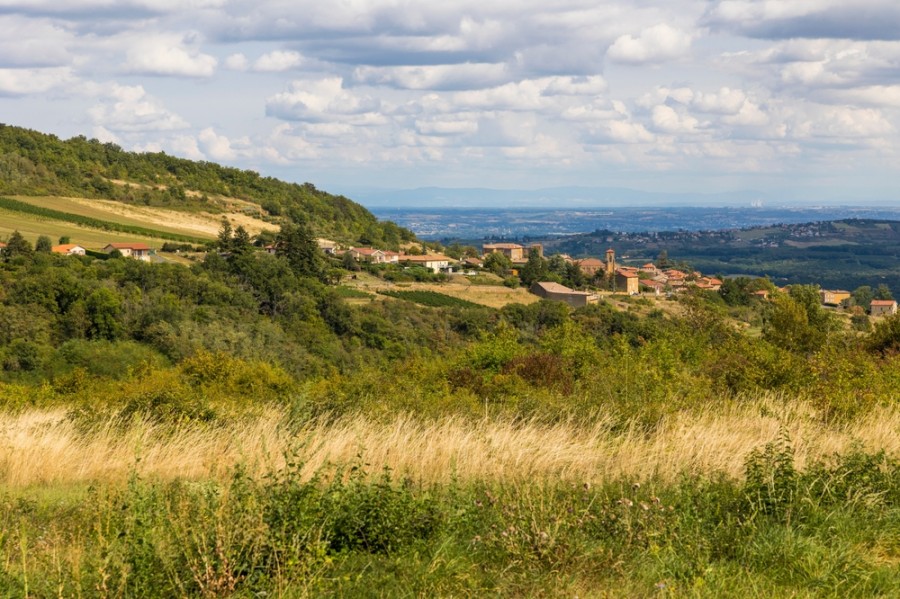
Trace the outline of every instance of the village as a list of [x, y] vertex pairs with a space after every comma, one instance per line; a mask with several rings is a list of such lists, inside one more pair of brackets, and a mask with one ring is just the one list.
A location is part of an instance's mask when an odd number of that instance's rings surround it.
[[[569, 287], [556, 280], [523, 280], [530, 260], [545, 261], [543, 244], [522, 244], [505, 242], [482, 244], [481, 255], [473, 255], [472, 248], [457, 258], [440, 253], [409, 253], [369, 247], [343, 247], [340, 243], [319, 237], [316, 242], [323, 254], [350, 271], [364, 267], [375, 268], [392, 265], [405, 269], [417, 268], [438, 275], [479, 276], [491, 262], [497, 263], [500, 257], [500, 268], [493, 271], [511, 277], [505, 280], [528, 283], [528, 292], [538, 298], [563, 302], [575, 309], [600, 302], [604, 295], [613, 294], [633, 296], [670, 297], [692, 291], [719, 292], [723, 285], [722, 279], [693, 270], [648, 262], [639, 266], [617, 263], [615, 249], [606, 249], [605, 259], [591, 257], [575, 258], [565, 254], [555, 254], [553, 258], [564, 263], [578, 274], [579, 288]], [[59, 244], [47, 246], [46, 237], [36, 248], [56, 255], [105, 257], [118, 256], [149, 262], [167, 262], [156, 250], [143, 242], [121, 242], [109, 243], [96, 250], [90, 250], [63, 237]], [[833, 309], [843, 309], [857, 314], [861, 313], [860, 307], [854, 305], [851, 291], [822, 289], [819, 294], [822, 306]], [[891, 298], [876, 298], [869, 301], [868, 314], [873, 317], [891, 316], [899, 311], [897, 301]], [[764, 302], [774, 290], [787, 291], [770, 283], [750, 292]], [[276, 244], [267, 244], [260, 249], [271, 254], [277, 254]], [[7, 243], [0, 242], [0, 256], [7, 249]], [[409, 249], [427, 250], [425, 244], [418, 248], [413, 245]]]

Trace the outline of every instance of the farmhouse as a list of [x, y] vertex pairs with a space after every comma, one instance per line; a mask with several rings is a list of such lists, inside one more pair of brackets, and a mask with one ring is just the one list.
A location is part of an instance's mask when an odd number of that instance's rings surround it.
[[534, 282], [530, 288], [530, 292], [542, 298], [552, 300], [561, 301], [565, 302], [574, 308], [580, 307], [595, 303], [600, 299], [597, 295], [586, 292], [576, 291], [557, 283], [551, 282]]
[[497, 252], [506, 256], [513, 262], [525, 260], [525, 249], [523, 245], [512, 243], [494, 243], [492, 244], [484, 244], [482, 247], [484, 255]]
[[403, 262], [424, 267], [429, 269], [436, 273], [449, 268], [451, 259], [446, 256], [440, 255], [404, 255], [402, 258]]
[[870, 307], [870, 314], [873, 316], [889, 316], [897, 313], [898, 305], [895, 300], [872, 300]]
[[361, 247], [359, 248], [351, 248], [347, 250], [353, 258], [361, 262], [380, 263], [385, 263], [385, 256], [384, 251], [372, 248]]
[[144, 261], [150, 261], [152, 249], [144, 243], [110, 243], [102, 249], [106, 253], [111, 253], [117, 250], [124, 256]]
[[629, 295], [635, 295], [639, 293], [639, 278], [637, 272], [630, 270], [620, 269], [616, 271], [615, 284], [615, 290], [619, 292], [623, 292]]
[[596, 258], [586, 258], [577, 262], [583, 274], [589, 277], [595, 276], [598, 271], [602, 272], [605, 266], [605, 262]]
[[86, 250], [82, 246], [75, 244], [62, 244], [51, 247], [51, 252], [64, 255], [76, 255], [83, 256], [86, 254]]
[[338, 247], [337, 242], [322, 238], [318, 238], [316, 241], [318, 246], [325, 254], [330, 255], [335, 255], [337, 251]]
[[838, 306], [851, 297], [851, 293], [849, 291], [841, 290], [821, 290], [820, 292], [821, 302], [823, 305]]

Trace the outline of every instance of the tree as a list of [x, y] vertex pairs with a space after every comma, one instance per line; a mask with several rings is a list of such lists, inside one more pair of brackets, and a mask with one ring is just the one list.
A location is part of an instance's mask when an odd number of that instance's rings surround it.
[[311, 231], [306, 224], [286, 224], [281, 227], [276, 239], [276, 255], [285, 257], [296, 275], [320, 279], [324, 278], [323, 256]]
[[670, 264], [667, 250], [664, 249], [659, 252], [657, 259], [656, 266], [661, 269], [669, 268]]
[[526, 263], [522, 268], [520, 272], [520, 279], [524, 285], [529, 286], [534, 282], [542, 280], [547, 273], [547, 267], [545, 262], [537, 248], [531, 248], [528, 255], [528, 259]]
[[52, 242], [50, 238], [46, 235], [42, 235], [38, 237], [35, 247], [35, 251], [41, 253], [50, 253], [52, 250]]
[[854, 301], [855, 305], [859, 306], [866, 311], [869, 311], [872, 299], [875, 299], [873, 290], [870, 286], [866, 285], [859, 287], [853, 291], [851, 296]]
[[342, 266], [345, 270], [353, 272], [359, 271], [360, 267], [358, 262], [353, 256], [350, 251], [345, 251], [342, 256], [341, 260]]
[[244, 254], [252, 251], [252, 242], [251, 237], [243, 226], [239, 225], [234, 231], [234, 235], [231, 241], [231, 251], [235, 254]]
[[71, 243], [71, 240], [69, 236], [61, 236], [58, 241], [58, 244], [62, 245]]
[[874, 293], [874, 299], [879, 300], [894, 300], [893, 296], [889, 288], [886, 284], [880, 284], [877, 288]]
[[819, 301], [819, 286], [809, 285], [796, 285], [791, 287], [789, 295], [776, 296], [770, 317], [764, 328], [764, 337], [775, 345], [791, 351], [810, 353], [823, 346], [826, 342], [829, 334], [836, 329], [837, 323], [833, 316], [822, 308]]
[[223, 218], [220, 230], [217, 237], [217, 247], [219, 251], [226, 252], [231, 252], [233, 231], [231, 224], [227, 219]]
[[33, 253], [33, 249], [30, 243], [16, 229], [10, 236], [7, 242], [7, 246], [4, 252], [4, 256], [5, 260], [9, 260], [17, 256], [29, 256]]
[[122, 309], [122, 303], [120, 297], [110, 289], [103, 287], [97, 289], [89, 295], [86, 301], [86, 309], [90, 324], [88, 328], [88, 336], [93, 339], [116, 339], [122, 332], [122, 325], [119, 321]]
[[499, 252], [493, 252], [484, 257], [483, 268], [492, 272], [500, 276], [504, 276], [509, 273], [509, 272], [512, 267], [512, 261], [506, 256]]

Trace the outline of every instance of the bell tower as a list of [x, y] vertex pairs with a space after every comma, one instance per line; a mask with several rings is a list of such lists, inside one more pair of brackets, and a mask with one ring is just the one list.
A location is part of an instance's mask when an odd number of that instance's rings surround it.
[[611, 277], [615, 275], [616, 268], [615, 261], [615, 252], [611, 247], [606, 252], [606, 274]]

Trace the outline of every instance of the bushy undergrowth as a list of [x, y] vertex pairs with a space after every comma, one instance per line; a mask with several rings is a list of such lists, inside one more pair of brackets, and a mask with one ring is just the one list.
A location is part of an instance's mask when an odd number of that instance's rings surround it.
[[705, 596], [743, 596], [751, 587], [759, 595], [858, 597], [897, 596], [900, 586], [896, 565], [900, 552], [900, 463], [885, 456], [856, 451], [798, 470], [786, 437], [757, 451], [748, 459], [745, 479], [686, 477], [677, 483], [613, 481], [594, 487], [587, 484], [478, 482], [425, 485], [386, 472], [370, 474], [362, 461], [342, 468], [328, 468], [310, 478], [301, 475], [303, 465], [289, 460], [285, 469], [260, 478], [238, 469], [228, 482], [156, 482], [133, 475], [128, 485], [36, 500], [2, 497], [0, 551], [5, 566], [0, 581], [0, 592], [12, 596], [305, 596], [464, 595], [481, 594], [528, 595]]

